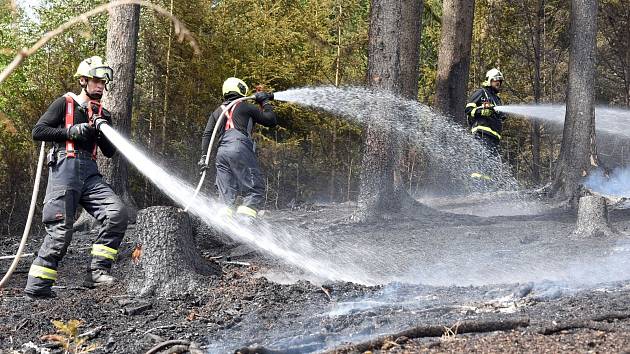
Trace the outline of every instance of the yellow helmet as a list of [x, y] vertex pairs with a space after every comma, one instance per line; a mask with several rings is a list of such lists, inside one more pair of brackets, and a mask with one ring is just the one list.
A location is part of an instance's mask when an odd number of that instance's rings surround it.
[[97, 56], [93, 56], [84, 60], [80, 63], [74, 76], [77, 77], [82, 77], [95, 78], [104, 80], [108, 82], [113, 80], [113, 70], [101, 57]]
[[492, 80], [499, 81], [503, 81], [504, 79], [502, 74], [498, 69], [494, 68], [486, 72], [485, 78], [486, 80], [481, 84], [484, 86], [491, 86], [491, 82]]
[[230, 77], [224, 81], [222, 88], [222, 92], [224, 97], [228, 94], [232, 92], [244, 97], [248, 91], [248, 87], [245, 82], [235, 77]]

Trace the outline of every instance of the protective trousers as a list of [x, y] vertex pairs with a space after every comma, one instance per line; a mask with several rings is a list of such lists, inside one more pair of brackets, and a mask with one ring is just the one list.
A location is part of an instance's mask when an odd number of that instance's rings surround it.
[[[255, 212], [264, 204], [264, 195], [265, 187], [264, 180], [255, 155], [254, 148], [254, 141], [236, 129], [229, 129], [225, 131], [218, 148], [216, 159], [216, 183], [223, 203], [229, 207], [233, 207], [239, 193], [243, 192], [243, 201], [242, 206], [244, 210], [251, 209]], [[238, 212], [242, 209], [240, 206]]]
[[499, 150], [500, 144], [500, 140], [491, 134], [480, 130], [475, 135], [475, 139], [479, 140], [489, 154], [488, 153], [488, 158], [484, 158], [478, 161], [475, 167], [476, 172], [471, 174], [473, 189], [479, 192], [487, 191], [488, 189], [492, 187], [492, 172], [489, 167], [490, 159], [500, 161], [500, 155]]
[[97, 239], [93, 245], [91, 251], [92, 259], [89, 270], [102, 269], [109, 269], [116, 258], [120, 244], [127, 226], [128, 218], [125, 206], [98, 172], [96, 161], [92, 160], [91, 153], [80, 151], [75, 158], [66, 157], [64, 152], [58, 153], [57, 162], [50, 167], [46, 194], [43, 209], [43, 220], [47, 234], [30, 269], [25, 292], [30, 294], [37, 295], [50, 293], [53, 284], [57, 278], [57, 270], [59, 263], [65, 255], [72, 238], [76, 210], [79, 203], [90, 214], [96, 218], [101, 224]]

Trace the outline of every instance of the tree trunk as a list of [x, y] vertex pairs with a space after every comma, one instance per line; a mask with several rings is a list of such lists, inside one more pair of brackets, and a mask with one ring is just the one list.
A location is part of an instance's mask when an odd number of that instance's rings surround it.
[[583, 177], [587, 175], [591, 166], [596, 166], [597, 162], [595, 139], [595, 120], [594, 111], [595, 89], [595, 75], [597, 12], [597, 0], [572, 0], [571, 5], [570, 53], [567, 98], [567, 107], [560, 156], [556, 168], [552, 194], [560, 199], [569, 199], [574, 206], [578, 195], [579, 186]]
[[443, 0], [443, 8], [441, 37], [438, 58], [438, 65], [436, 81], [436, 88], [434, 105], [439, 111], [465, 126], [467, 124], [464, 110], [466, 103], [466, 96], [469, 72], [471, 53], [472, 31], [474, 15], [474, 0]]
[[[161, 145], [160, 150], [163, 156], [167, 145], [166, 132], [168, 109], [169, 86], [170, 76], [170, 59], [172, 47], [172, 39], [173, 23], [169, 24], [168, 43], [166, 57], [166, 68], [164, 88], [163, 101], [162, 117], [161, 138]], [[170, 1], [169, 13], [172, 17], [173, 13], [173, 0]]]
[[[536, 104], [540, 103], [542, 92], [541, 67], [542, 65], [542, 53], [543, 49], [542, 44], [542, 39], [543, 29], [542, 22], [544, 19], [544, 12], [545, 0], [538, 0], [538, 8], [535, 20], [535, 28], [533, 29], [534, 63], [534, 81], [533, 85], [534, 93], [534, 100]], [[531, 129], [530, 134], [532, 149], [532, 180], [536, 185], [540, 183], [540, 169], [541, 163], [540, 152], [541, 148], [540, 143], [541, 137], [540, 128], [540, 124], [535, 120], [531, 122]]]
[[600, 196], [587, 195], [581, 197], [579, 200], [579, 204], [576, 228], [573, 234], [574, 237], [601, 237], [611, 235], [613, 232], [609, 220], [606, 199]]
[[[107, 33], [107, 62], [112, 68], [114, 72], [114, 78], [108, 85], [102, 100], [103, 107], [109, 110], [112, 115], [112, 122], [115, 129], [124, 136], [130, 136], [133, 91], [134, 87], [137, 43], [140, 9], [140, 5], [128, 5], [124, 6], [117, 6], [110, 10]], [[99, 170], [116, 194], [120, 197], [127, 207], [130, 222], [135, 222], [137, 209], [135, 201], [129, 191], [128, 178], [128, 164], [121, 154], [117, 153], [111, 159], [104, 157], [101, 153], [98, 157]], [[92, 230], [98, 226], [96, 219], [83, 210], [73, 226], [75, 231], [81, 231]]]
[[[395, 93], [411, 99], [416, 99], [418, 91], [418, 64], [423, 1], [376, 0], [372, 2], [370, 17], [367, 79], [370, 87]], [[380, 130], [370, 123], [366, 128], [359, 197], [357, 219], [363, 221], [379, 216], [386, 212], [395, 212], [400, 210], [404, 190], [401, 178], [395, 179], [395, 170], [399, 160], [401, 143], [392, 129], [388, 131]]]
[[[114, 7], [111, 11], [108, 23], [107, 50], [107, 61], [114, 71], [114, 80], [109, 85], [109, 89], [103, 97], [103, 105], [111, 112], [114, 128], [124, 136], [130, 136], [131, 126], [132, 104], [135, 78], [136, 58], [140, 9], [139, 4]], [[100, 171], [131, 211], [130, 220], [135, 220], [136, 205], [129, 191], [128, 176], [128, 164], [119, 152], [111, 159], [99, 158]]]
[[136, 232], [136, 249], [132, 258], [135, 265], [132, 270], [128, 289], [130, 293], [140, 296], [151, 296], [164, 297], [179, 296], [204, 291], [209, 281], [209, 276], [220, 276], [221, 268], [216, 264], [210, 263], [201, 257], [192, 234], [193, 230], [189, 215], [174, 207], [156, 206], [141, 210], [137, 214]]

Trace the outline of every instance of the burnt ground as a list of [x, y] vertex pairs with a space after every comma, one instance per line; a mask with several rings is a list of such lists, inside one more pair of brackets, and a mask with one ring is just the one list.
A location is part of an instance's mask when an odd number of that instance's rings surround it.
[[[0, 299], [0, 352], [64, 352], [53, 342], [42, 340], [42, 336], [56, 333], [52, 321], [81, 320], [78, 334], [87, 333], [84, 343], [97, 345], [96, 353], [143, 353], [162, 341], [177, 339], [193, 342], [205, 352], [227, 353], [250, 346], [252, 352], [378, 351], [403, 352], [630, 352], [630, 240], [627, 233], [630, 226], [630, 210], [611, 211], [611, 220], [618, 233], [615, 237], [582, 239], [571, 238], [576, 215], [540, 205], [526, 205], [517, 202], [491, 203], [479, 197], [422, 200], [443, 212], [419, 207], [379, 223], [356, 225], [348, 221], [354, 204], [308, 204], [296, 209], [268, 212], [265, 220], [275, 226], [289, 225], [305, 232], [300, 236], [327, 252], [310, 251], [309, 257], [327, 257], [339, 272], [382, 284], [372, 286], [318, 279], [275, 259], [234, 244], [220, 247], [200, 228], [196, 236], [203, 255], [224, 267], [221, 279], [208, 279], [207, 292], [166, 299], [151, 298], [137, 299], [127, 295], [125, 278], [130, 271], [134, 229], [130, 228], [113, 273], [122, 280], [111, 289], [87, 289], [80, 287], [94, 234], [77, 233], [61, 267], [54, 300], [25, 302], [22, 292], [31, 258], [24, 259]], [[2, 256], [15, 251], [19, 240], [2, 240]], [[41, 233], [30, 240], [26, 252], [34, 252], [41, 242]], [[1, 260], [0, 269], [8, 269], [9, 261]]]

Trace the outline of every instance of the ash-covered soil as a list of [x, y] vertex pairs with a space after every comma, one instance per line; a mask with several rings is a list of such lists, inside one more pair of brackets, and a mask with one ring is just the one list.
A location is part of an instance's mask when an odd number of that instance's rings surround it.
[[[274, 227], [304, 231], [295, 235], [296, 241], [309, 243], [317, 247], [308, 255], [326, 257], [333, 270], [377, 285], [371, 286], [348, 282], [333, 282], [310, 275], [299, 267], [252, 251], [252, 247], [235, 243], [221, 245], [200, 227], [196, 238], [203, 255], [223, 266], [223, 277], [208, 280], [207, 292], [166, 299], [151, 298], [137, 299], [127, 295], [125, 279], [131, 268], [134, 231], [131, 227], [113, 273], [122, 280], [111, 289], [85, 289], [80, 286], [89, 258], [89, 248], [95, 234], [77, 234], [61, 267], [56, 300], [25, 302], [22, 292], [31, 258], [24, 259], [0, 299], [0, 352], [64, 352], [55, 344], [41, 337], [56, 332], [52, 321], [82, 320], [78, 333], [86, 333], [85, 344], [97, 344], [99, 353], [143, 353], [159, 343], [171, 339], [187, 340], [206, 352], [306, 352], [326, 351], [337, 352], [378, 351], [405, 352], [630, 352], [630, 240], [626, 232], [630, 224], [630, 211], [618, 210], [611, 212], [611, 220], [618, 233], [610, 238], [572, 239], [575, 215], [537, 203], [529, 204], [511, 200], [493, 203], [481, 196], [462, 198], [436, 198], [422, 200], [436, 209], [419, 207], [378, 223], [356, 225], [350, 221], [354, 204], [308, 204], [296, 209], [268, 212], [264, 219]], [[17, 250], [18, 239], [2, 240], [2, 256]], [[26, 252], [35, 252], [42, 240], [42, 234], [31, 238]], [[0, 269], [8, 269], [9, 260], [1, 260]]]

